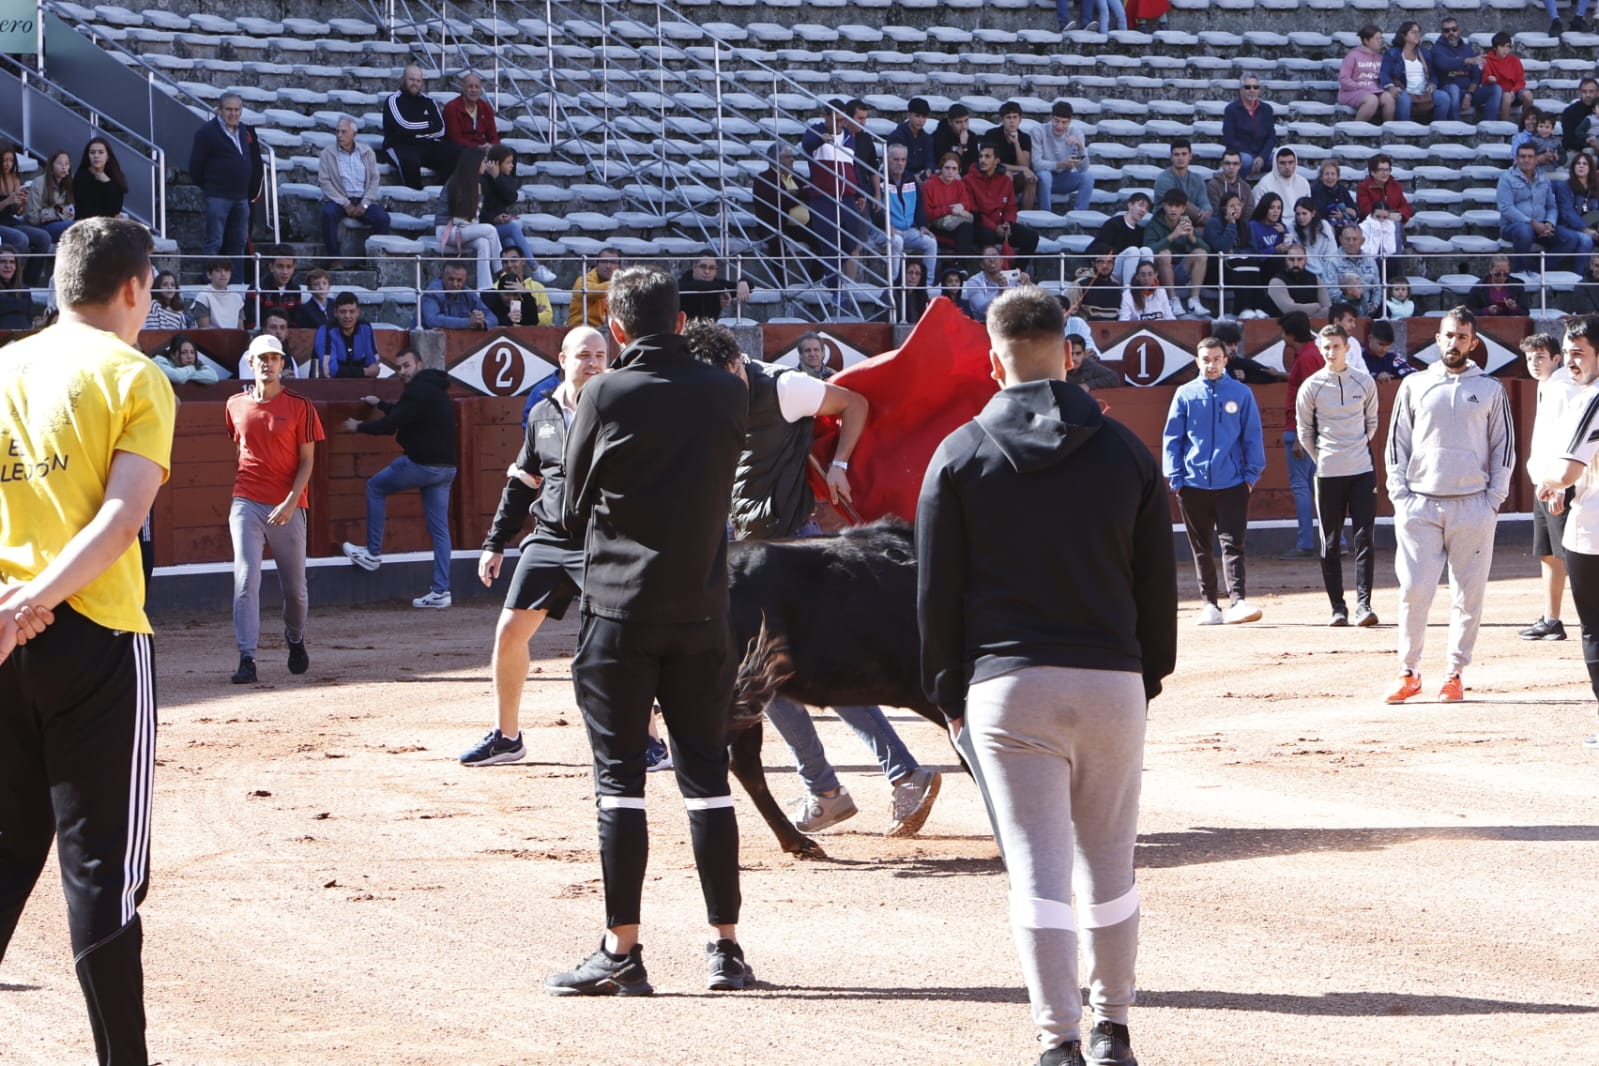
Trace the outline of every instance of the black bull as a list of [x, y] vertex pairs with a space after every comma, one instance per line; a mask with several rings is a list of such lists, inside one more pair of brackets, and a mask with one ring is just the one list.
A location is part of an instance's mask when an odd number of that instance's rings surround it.
[[916, 605], [915, 549], [910, 525], [898, 520], [885, 520], [830, 536], [786, 541], [743, 541], [729, 549], [731, 618], [735, 647], [742, 651], [729, 728], [730, 766], [786, 852], [805, 857], [823, 857], [822, 849], [790, 822], [769, 791], [762, 762], [762, 711], [776, 692], [809, 706], [884, 705], [912, 709], [942, 727], [943, 718], [921, 689]]

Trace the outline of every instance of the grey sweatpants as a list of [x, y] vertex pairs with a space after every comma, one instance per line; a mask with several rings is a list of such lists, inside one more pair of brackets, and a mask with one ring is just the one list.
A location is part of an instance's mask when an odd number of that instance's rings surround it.
[[1008, 872], [1011, 924], [1041, 1041], [1046, 1050], [1079, 1037], [1082, 1010], [1077, 958], [1079, 927], [1086, 958], [1092, 1011], [1096, 1019], [1126, 1024], [1134, 995], [1139, 913], [1134, 861], [1147, 706], [1140, 674], [1052, 667], [1032, 667], [970, 686], [965, 722], [975, 759], [973, 769], [984, 792]]
[[1400, 588], [1399, 653], [1404, 670], [1419, 674], [1429, 611], [1446, 564], [1451, 594], [1451, 612], [1449, 632], [1448, 673], [1457, 673], [1472, 661], [1491, 563], [1498, 516], [1486, 494], [1457, 497], [1428, 497], [1416, 495], [1398, 501], [1395, 507], [1396, 573]]
[[308, 609], [306, 569], [306, 510], [298, 507], [289, 523], [274, 526], [268, 520], [273, 506], [234, 496], [230, 510], [229, 523], [234, 555], [234, 589], [233, 622], [239, 654], [256, 656], [260, 624], [259, 595], [264, 545], [270, 545], [280, 581], [286, 640], [303, 641]]

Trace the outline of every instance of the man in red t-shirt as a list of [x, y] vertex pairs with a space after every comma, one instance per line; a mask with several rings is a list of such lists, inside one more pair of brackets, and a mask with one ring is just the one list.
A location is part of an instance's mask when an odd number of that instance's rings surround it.
[[235, 563], [234, 628], [241, 661], [231, 680], [238, 685], [257, 681], [255, 658], [260, 625], [259, 599], [263, 546], [269, 543], [276, 563], [282, 595], [288, 670], [303, 675], [310, 665], [303, 634], [308, 611], [306, 572], [306, 489], [312, 473], [315, 443], [325, 438], [321, 422], [311, 401], [284, 389], [281, 380], [284, 358], [281, 342], [267, 334], [253, 340], [247, 353], [255, 378], [252, 389], [232, 396], [226, 406], [226, 424], [239, 452], [229, 520]]

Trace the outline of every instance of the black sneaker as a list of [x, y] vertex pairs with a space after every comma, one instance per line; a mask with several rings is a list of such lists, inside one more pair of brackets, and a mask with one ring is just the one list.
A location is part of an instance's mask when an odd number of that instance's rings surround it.
[[257, 672], [255, 659], [247, 655], [241, 655], [238, 668], [231, 676], [231, 682], [235, 684], [249, 684], [257, 682]]
[[755, 980], [753, 970], [746, 962], [740, 945], [731, 939], [719, 939], [706, 947], [708, 966], [707, 989], [715, 991], [738, 991], [753, 987]]
[[1117, 1023], [1102, 1021], [1095, 1024], [1090, 1033], [1086, 1061], [1091, 1066], [1137, 1066], [1137, 1061], [1132, 1052], [1128, 1027]]
[[549, 977], [544, 984], [545, 991], [553, 995], [628, 996], [653, 994], [654, 988], [648, 982], [640, 945], [635, 945], [625, 956], [614, 955], [604, 949], [602, 944], [600, 948], [575, 969]]
[[506, 738], [499, 728], [495, 728], [487, 733], [481, 741], [458, 758], [462, 766], [473, 767], [490, 766], [514, 762], [522, 759], [527, 752], [520, 732], [513, 738]]
[[292, 675], [301, 675], [307, 672], [310, 662], [307, 650], [304, 641], [288, 641], [287, 668]]
[[1561, 20], [1557, 18], [1551, 21], [1549, 29], [1549, 36], [1559, 38], [1562, 34], [1563, 28]]
[[1541, 618], [1535, 623], [1526, 629], [1520, 631], [1518, 635], [1523, 639], [1534, 640], [1563, 641], [1568, 638], [1562, 621]]
[[1073, 1040], [1046, 1051], [1040, 1056], [1037, 1066], [1086, 1066], [1082, 1053], [1080, 1041]]
[[1573, 33], [1584, 33], [1588, 31], [1589, 27], [1585, 19], [1580, 15], [1575, 15], [1571, 20], [1570, 28]]

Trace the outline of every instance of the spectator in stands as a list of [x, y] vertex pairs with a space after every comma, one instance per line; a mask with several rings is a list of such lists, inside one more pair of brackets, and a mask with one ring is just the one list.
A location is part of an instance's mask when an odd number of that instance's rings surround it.
[[1363, 253], [1365, 237], [1359, 227], [1350, 225], [1339, 231], [1340, 253], [1326, 258], [1321, 275], [1330, 292], [1342, 288], [1344, 274], [1352, 274], [1360, 280], [1362, 291], [1359, 312], [1363, 317], [1372, 317], [1381, 301], [1383, 292], [1380, 270], [1375, 257]]
[[1248, 385], [1280, 383], [1286, 380], [1286, 375], [1282, 372], [1241, 354], [1240, 348], [1243, 337], [1240, 326], [1232, 322], [1217, 322], [1211, 334], [1221, 342], [1226, 359], [1225, 375]]
[[872, 109], [870, 105], [859, 99], [853, 99], [844, 104], [842, 126], [852, 139], [860, 188], [869, 202], [864, 206], [875, 209], [882, 202], [881, 189], [882, 160], [875, 140], [866, 128]]
[[746, 303], [751, 295], [748, 281], [741, 279], [735, 282], [719, 274], [719, 261], [712, 255], [703, 255], [696, 260], [693, 266], [678, 278], [680, 310], [688, 319], [703, 318], [715, 321], [737, 300], [741, 304]]
[[1204, 226], [1204, 242], [1218, 261], [1218, 273], [1223, 299], [1219, 305], [1226, 314], [1225, 292], [1234, 294], [1234, 312], [1241, 318], [1255, 318], [1262, 292], [1261, 264], [1256, 255], [1249, 221], [1243, 214], [1241, 200], [1235, 193], [1222, 193], [1215, 215]]
[[1126, 383], [1121, 374], [1109, 368], [1102, 362], [1087, 340], [1081, 334], [1067, 333], [1068, 370], [1066, 380], [1089, 392], [1111, 388], [1124, 387]]
[[906, 118], [886, 137], [886, 146], [901, 144], [907, 149], [906, 171], [917, 182], [923, 181], [935, 174], [938, 156], [935, 151], [933, 136], [925, 130], [931, 108], [924, 98], [916, 97], [908, 101]]
[[832, 295], [835, 305], [842, 308], [844, 301], [842, 287], [844, 279], [853, 274], [856, 265], [852, 253], [859, 244], [868, 224], [866, 204], [856, 165], [853, 136], [844, 126], [844, 101], [834, 101], [824, 106], [821, 121], [807, 128], [801, 148], [810, 160], [810, 206], [811, 228], [828, 269], [827, 282], [837, 287]]
[[1359, 223], [1359, 215], [1354, 195], [1349, 185], [1343, 181], [1341, 164], [1334, 158], [1329, 158], [1320, 165], [1317, 183], [1311, 187], [1310, 198], [1320, 219], [1329, 224], [1330, 230], [1334, 233], [1344, 225]]
[[970, 315], [979, 322], [985, 322], [989, 306], [1006, 290], [1017, 285], [1030, 285], [1031, 281], [1026, 273], [1018, 270], [1007, 270], [1001, 248], [996, 245], [990, 244], [983, 247], [980, 270], [966, 279], [963, 289], [963, 301]]
[[520, 192], [515, 177], [517, 158], [514, 150], [502, 143], [486, 149], [484, 172], [481, 177], [482, 197], [478, 221], [494, 226], [499, 238], [503, 255], [505, 249], [515, 248], [530, 265], [529, 270], [541, 281], [554, 281], [554, 274], [538, 263], [524, 234], [516, 208]]
[[286, 248], [282, 248], [269, 260], [267, 277], [263, 279], [260, 291], [254, 295], [252, 320], [263, 321], [265, 311], [273, 309], [282, 311], [290, 320], [306, 296], [303, 287], [293, 278], [297, 266], [295, 256]]
[[1186, 202], [1185, 213], [1192, 221], [1196, 231], [1201, 230], [1211, 217], [1213, 209], [1203, 177], [1190, 169], [1193, 151], [1190, 143], [1185, 137], [1173, 140], [1170, 146], [1170, 165], [1156, 180], [1152, 195], [1155, 202], [1165, 204], [1165, 194], [1172, 189], [1179, 189], [1184, 193]]
[[188, 167], [189, 174], [204, 195], [205, 231], [203, 254], [210, 257], [225, 255], [233, 259], [233, 273], [243, 280], [246, 276], [243, 258], [250, 238], [250, 203], [260, 195], [265, 179], [265, 163], [254, 130], [242, 122], [243, 101], [237, 92], [227, 91], [221, 96], [215, 115], [194, 133]]
[[337, 120], [335, 129], [336, 143], [321, 150], [318, 157], [318, 187], [322, 194], [321, 217], [323, 239], [330, 257], [336, 261], [341, 255], [339, 232], [341, 224], [347, 217], [369, 227], [373, 236], [390, 233], [391, 219], [380, 201], [380, 176], [376, 152], [356, 140], [357, 124], [353, 117], [346, 115]]
[[1586, 247], [1579, 238], [1578, 251], [1581, 264], [1585, 265], [1587, 260], [1584, 254], [1592, 250], [1595, 240], [1599, 238], [1599, 169], [1592, 155], [1580, 153], [1572, 158], [1567, 179], [1553, 184], [1557, 211], [1557, 224], [1568, 231], [1586, 238]]
[[54, 242], [74, 221], [74, 205], [72, 191], [72, 165], [70, 154], [64, 150], [58, 150], [51, 155], [47, 164], [29, 186], [26, 213], [27, 224], [44, 230]]
[[1285, 365], [1289, 366], [1287, 381], [1283, 442], [1289, 483], [1296, 513], [1296, 538], [1294, 547], [1278, 555], [1281, 560], [1300, 560], [1318, 557], [1315, 521], [1316, 517], [1315, 498], [1316, 456], [1314, 450], [1301, 443], [1298, 434], [1296, 398], [1303, 383], [1324, 367], [1325, 362], [1306, 317], [1294, 311], [1282, 319]]
[[154, 362], [173, 385], [189, 383], [200, 385], [212, 385], [220, 381], [219, 376], [213, 368], [200, 361], [197, 347], [187, 334], [179, 333], [172, 337], [164, 349], [154, 356]]
[[316, 361], [313, 376], [328, 378], [377, 377], [382, 369], [376, 353], [375, 335], [371, 325], [362, 320], [359, 301], [355, 293], [347, 291], [339, 294], [334, 301], [334, 324], [319, 327], [312, 346]]
[[1220, 167], [1205, 184], [1208, 200], [1217, 211], [1224, 195], [1230, 193], [1237, 196], [1241, 203], [1240, 211], [1243, 218], [1247, 219], [1252, 215], [1254, 207], [1254, 191], [1243, 173], [1242, 158], [1236, 149], [1226, 149], [1221, 158]]
[[1368, 160], [1368, 176], [1357, 185], [1357, 211], [1362, 221], [1366, 250], [1380, 258], [1397, 253], [1404, 248], [1403, 229], [1413, 215], [1413, 210], [1397, 180], [1392, 177], [1393, 161], [1386, 153], [1378, 153]]
[[[1482, 77], [1483, 58], [1476, 46], [1462, 37], [1458, 21], [1453, 15], [1446, 15], [1441, 24], [1441, 35], [1432, 45], [1428, 54], [1439, 91], [1443, 93], [1447, 101], [1434, 116], [1435, 120], [1460, 121], [1463, 105], [1476, 102]], [[1479, 105], [1478, 119], [1484, 114]]]
[[33, 329], [33, 312], [31, 294], [23, 284], [17, 256], [10, 249], [0, 250], [0, 331], [14, 331]]
[[923, 263], [914, 259], [906, 260], [899, 285], [894, 288], [895, 308], [899, 322], [915, 324], [925, 312], [929, 299], [929, 289], [926, 270]]
[[229, 288], [233, 269], [228, 260], [214, 259], [205, 264], [209, 286], [198, 291], [191, 306], [191, 313], [197, 329], [238, 329], [242, 327], [245, 301], [245, 293]]
[[908, 150], [904, 144], [891, 143], [887, 147], [887, 179], [886, 192], [889, 226], [892, 232], [889, 244], [891, 280], [900, 278], [909, 255], [921, 256], [924, 281], [935, 270], [938, 247], [921, 202], [920, 190], [916, 180], [908, 169]]
[[1019, 103], [1013, 100], [1002, 103], [1000, 111], [1000, 124], [987, 134], [985, 140], [995, 147], [1001, 168], [1013, 181], [1018, 202], [1021, 210], [1033, 210], [1037, 202], [1038, 188], [1038, 176], [1033, 165], [1033, 141], [1029, 134], [1021, 130], [1022, 110]]
[[1385, 87], [1382, 75], [1384, 61], [1382, 31], [1377, 25], [1368, 23], [1358, 30], [1359, 44], [1347, 54], [1340, 67], [1338, 103], [1355, 109], [1355, 120], [1386, 122], [1394, 117], [1398, 94], [1392, 86]]
[[1569, 153], [1599, 152], [1599, 130], [1593, 129], [1590, 122], [1599, 103], [1599, 81], [1590, 76], [1582, 79], [1579, 85], [1579, 98], [1562, 111], [1560, 118], [1563, 148]]
[[1283, 198], [1273, 192], [1268, 192], [1259, 198], [1249, 224], [1253, 246], [1259, 255], [1266, 257], [1262, 263], [1262, 269], [1268, 276], [1275, 273], [1279, 264], [1274, 257], [1278, 256], [1282, 245], [1290, 239], [1291, 232], [1284, 220]]
[[[1484, 59], [1483, 86], [1497, 88], [1501, 94], [1498, 103], [1498, 120], [1508, 121], [1513, 106], [1519, 101], [1524, 111], [1535, 107], [1533, 95], [1528, 88], [1523, 65], [1520, 58], [1511, 53], [1512, 37], [1508, 31], [1498, 31], [1492, 39], [1492, 49]], [[1484, 103], [1482, 118], [1492, 117], [1489, 111], [1491, 103]]]
[[1508, 317], [1521, 317], [1529, 314], [1525, 285], [1511, 276], [1509, 257], [1497, 255], [1492, 258], [1488, 272], [1469, 292], [1466, 303], [1470, 310], [1479, 317], [1503, 316]]
[[1365, 354], [1367, 372], [1377, 381], [1397, 380], [1415, 370], [1398, 349], [1394, 348], [1395, 332], [1390, 321], [1378, 320], [1372, 323], [1369, 338], [1370, 345]]
[[1592, 248], [1592, 239], [1582, 232], [1563, 229], [1558, 223], [1558, 214], [1553, 185], [1548, 177], [1537, 172], [1535, 147], [1524, 143], [1517, 150], [1514, 167], [1501, 176], [1498, 183], [1496, 200], [1501, 216], [1501, 237], [1510, 241], [1516, 253], [1516, 270], [1523, 271], [1538, 268], [1541, 264], [1528, 255], [1535, 244], [1554, 254], [1567, 254], [1578, 251], [1586, 240]]
[[[1125, 9], [1130, 28], [1146, 31], [1163, 30], [1167, 28], [1167, 14], [1171, 6], [1169, 0], [1125, 0]], [[1132, 25], [1137, 22], [1143, 25]]]
[[1096, 241], [1086, 249], [1092, 265], [1077, 275], [1080, 294], [1077, 305], [1080, 314], [1089, 321], [1113, 321], [1118, 320], [1124, 286], [1116, 274], [1117, 256], [1109, 247]]
[[1409, 122], [1413, 113], [1420, 119], [1434, 119], [1449, 107], [1450, 96], [1438, 88], [1427, 49], [1422, 46], [1420, 25], [1414, 21], [1404, 21], [1395, 34], [1392, 46], [1384, 56], [1378, 79], [1386, 90], [1394, 93], [1394, 119]]
[[1276, 193], [1284, 204], [1296, 204], [1300, 199], [1312, 195], [1308, 180], [1297, 172], [1297, 155], [1292, 149], [1285, 147], [1278, 150], [1275, 157], [1275, 169], [1255, 184], [1256, 206], [1267, 193]]
[[1327, 258], [1337, 254], [1338, 246], [1332, 225], [1319, 217], [1313, 198], [1302, 198], [1294, 206], [1294, 220], [1290, 237], [1304, 249], [1310, 271], [1320, 274]]
[[[1589, 5], [1589, 0], [1576, 0], [1574, 13], [1571, 22], [1570, 28], [1573, 33], [1587, 33], [1590, 28], [1585, 18]], [[1544, 0], [1545, 9], [1551, 21], [1548, 35], [1559, 38], [1564, 31], [1558, 15], [1558, 0]]]
[[39, 284], [43, 279], [53, 242], [51, 235], [42, 228], [27, 224], [26, 217], [31, 201], [31, 187], [22, 181], [18, 168], [17, 152], [14, 146], [0, 142], [0, 238], [7, 245], [27, 256], [24, 275], [29, 284]]
[[400, 87], [387, 98], [383, 112], [383, 150], [396, 168], [401, 181], [413, 189], [422, 189], [424, 168], [445, 179], [454, 173], [463, 147], [446, 137], [447, 130], [442, 114], [433, 100], [424, 93], [424, 73], [418, 65], [410, 64], [404, 68]]
[[[521, 325], [553, 325], [553, 310], [543, 279], [536, 276], [530, 276], [528, 262], [516, 248], [507, 246], [502, 249], [502, 270], [496, 279], [497, 290], [506, 290], [505, 282], [508, 277], [513, 280], [515, 287], [524, 291], [531, 297], [536, 313], [530, 316], [525, 316]], [[552, 279], [553, 275], [545, 267], [537, 267]], [[506, 316], [499, 316], [503, 322]]]
[[494, 225], [479, 221], [484, 192], [481, 180], [487, 169], [486, 153], [482, 149], [472, 148], [461, 152], [454, 172], [442, 190], [434, 214], [435, 230], [442, 254], [459, 255], [469, 252], [475, 257], [477, 269], [476, 289], [484, 291], [492, 289], [494, 274], [501, 267], [502, 249], [498, 231]]
[[1360, 328], [1359, 305], [1345, 302], [1335, 297], [1328, 314], [1329, 323], [1339, 325], [1344, 329], [1349, 341], [1347, 360], [1348, 364], [1366, 373], [1371, 373], [1366, 364], [1364, 348], [1359, 339], [1358, 332]]
[[424, 329], [456, 329], [485, 330], [499, 326], [499, 320], [483, 301], [479, 292], [466, 288], [467, 272], [465, 266], [457, 261], [444, 264], [441, 276], [433, 281], [423, 293], [421, 305], [421, 322]]
[[95, 217], [117, 217], [121, 215], [128, 187], [128, 183], [109, 143], [105, 138], [97, 136], [88, 140], [73, 180], [74, 221]]
[[980, 148], [977, 166], [966, 174], [964, 181], [969, 192], [973, 218], [973, 240], [980, 244], [995, 244], [1025, 256], [1033, 255], [1040, 240], [1035, 231], [1017, 221], [1017, 205], [1013, 181], [1001, 170], [997, 149], [992, 143], [986, 143]]
[[541, 309], [531, 293], [523, 287], [519, 279], [507, 271], [503, 271], [496, 277], [496, 290], [481, 295], [485, 305], [497, 321], [507, 326], [548, 325], [553, 321], [553, 312], [548, 319], [541, 321]]
[[1330, 304], [1327, 286], [1323, 279], [1310, 269], [1306, 250], [1301, 244], [1291, 241], [1282, 248], [1284, 268], [1270, 279], [1267, 286], [1267, 296], [1278, 318], [1297, 310], [1312, 318], [1326, 318]]
[[446, 139], [465, 148], [487, 148], [500, 144], [500, 137], [495, 120], [496, 116], [494, 106], [484, 97], [482, 79], [475, 73], [467, 70], [460, 79], [460, 95], [446, 104], [442, 111]]
[[1589, 256], [1586, 272], [1572, 293], [1569, 299], [1563, 302], [1564, 307], [1571, 315], [1599, 315], [1599, 254]]
[[1379, 313], [1385, 318], [1395, 320], [1412, 318], [1416, 312], [1416, 305], [1411, 293], [1409, 280], [1401, 277], [1390, 283], [1385, 301]]
[[331, 276], [325, 269], [315, 268], [308, 273], [306, 284], [310, 296], [297, 307], [294, 320], [298, 328], [315, 329], [336, 324], [333, 305], [329, 298], [331, 286]]
[[1143, 259], [1152, 259], [1155, 253], [1147, 247], [1147, 220], [1151, 212], [1152, 202], [1148, 194], [1138, 191], [1130, 195], [1124, 212], [1107, 220], [1094, 234], [1093, 243], [1107, 247], [1116, 257], [1116, 277], [1121, 285], [1131, 284], [1134, 271]]
[[1264, 174], [1276, 148], [1276, 133], [1273, 107], [1260, 99], [1261, 83], [1257, 75], [1247, 74], [1241, 79], [1238, 99], [1228, 104], [1223, 113], [1222, 142], [1226, 150], [1240, 155], [1244, 179], [1252, 181]]
[[612, 277], [620, 265], [620, 252], [614, 248], [603, 248], [599, 253], [593, 268], [579, 277], [572, 287], [567, 327], [584, 325], [603, 330], [607, 319], [607, 295]]
[[[754, 209], [757, 219], [777, 235], [773, 239], [777, 248], [768, 247], [768, 254], [786, 265], [788, 258], [797, 249], [815, 253], [815, 238], [810, 226], [811, 220], [806, 183], [794, 170], [794, 149], [783, 142], [775, 142], [771, 150], [768, 167], [753, 177]], [[808, 269], [817, 267], [817, 259], [806, 259]]]
[[951, 301], [961, 312], [970, 316], [970, 311], [962, 295], [966, 276], [958, 267], [947, 267], [941, 275], [939, 295]]
[[834, 375], [835, 371], [828, 365], [826, 347], [823, 338], [815, 332], [806, 332], [799, 337], [796, 343], [797, 355], [797, 368], [809, 377], [825, 381]]
[[950, 249], [961, 262], [971, 259], [975, 246], [974, 234], [976, 219], [971, 191], [961, 176], [961, 158], [958, 153], [950, 152], [941, 157], [939, 173], [923, 183], [920, 190], [921, 206], [939, 246]]
[[1121, 0], [1081, 0], [1080, 9], [1081, 22], [1071, 17], [1071, 0], [1056, 0], [1057, 17], [1063, 32], [1075, 31], [1080, 27], [1086, 32], [1092, 33], [1128, 29], [1126, 10]]
[[1050, 121], [1035, 139], [1036, 150], [1034, 164], [1038, 185], [1037, 209], [1064, 213], [1071, 210], [1087, 210], [1091, 208], [1094, 188], [1085, 138], [1080, 127], [1073, 128], [1074, 111], [1069, 101], [1059, 100], [1052, 105]]
[[1513, 136], [1510, 145], [1512, 156], [1522, 143], [1531, 143], [1537, 151], [1536, 161], [1538, 172], [1551, 176], [1564, 160], [1565, 154], [1561, 139], [1555, 132], [1555, 116], [1536, 109], [1529, 109], [1523, 116], [1523, 129]]
[[192, 318], [183, 307], [176, 276], [170, 270], [158, 273], [153, 284], [151, 304], [143, 329], [152, 330], [178, 330], [194, 328], [195, 324]]
[[1118, 320], [1125, 321], [1174, 320], [1178, 317], [1165, 287], [1161, 285], [1155, 263], [1149, 259], [1138, 264], [1132, 283], [1126, 287], [1119, 307]]
[[1187, 309], [1196, 316], [1208, 319], [1212, 315], [1199, 298], [1207, 273], [1208, 252], [1196, 226], [1187, 212], [1187, 198], [1182, 189], [1173, 187], [1163, 195], [1161, 211], [1150, 221], [1145, 234], [1147, 245], [1154, 253], [1157, 272], [1162, 284], [1169, 291], [1172, 305], [1177, 308], [1184, 307], [1178, 288], [1184, 284], [1190, 287]]
[[964, 105], [957, 103], [949, 107], [944, 121], [939, 124], [933, 136], [934, 156], [942, 163], [943, 157], [952, 152], [956, 154], [960, 162], [960, 169], [962, 176], [976, 165], [981, 139], [969, 129], [969, 109]]

